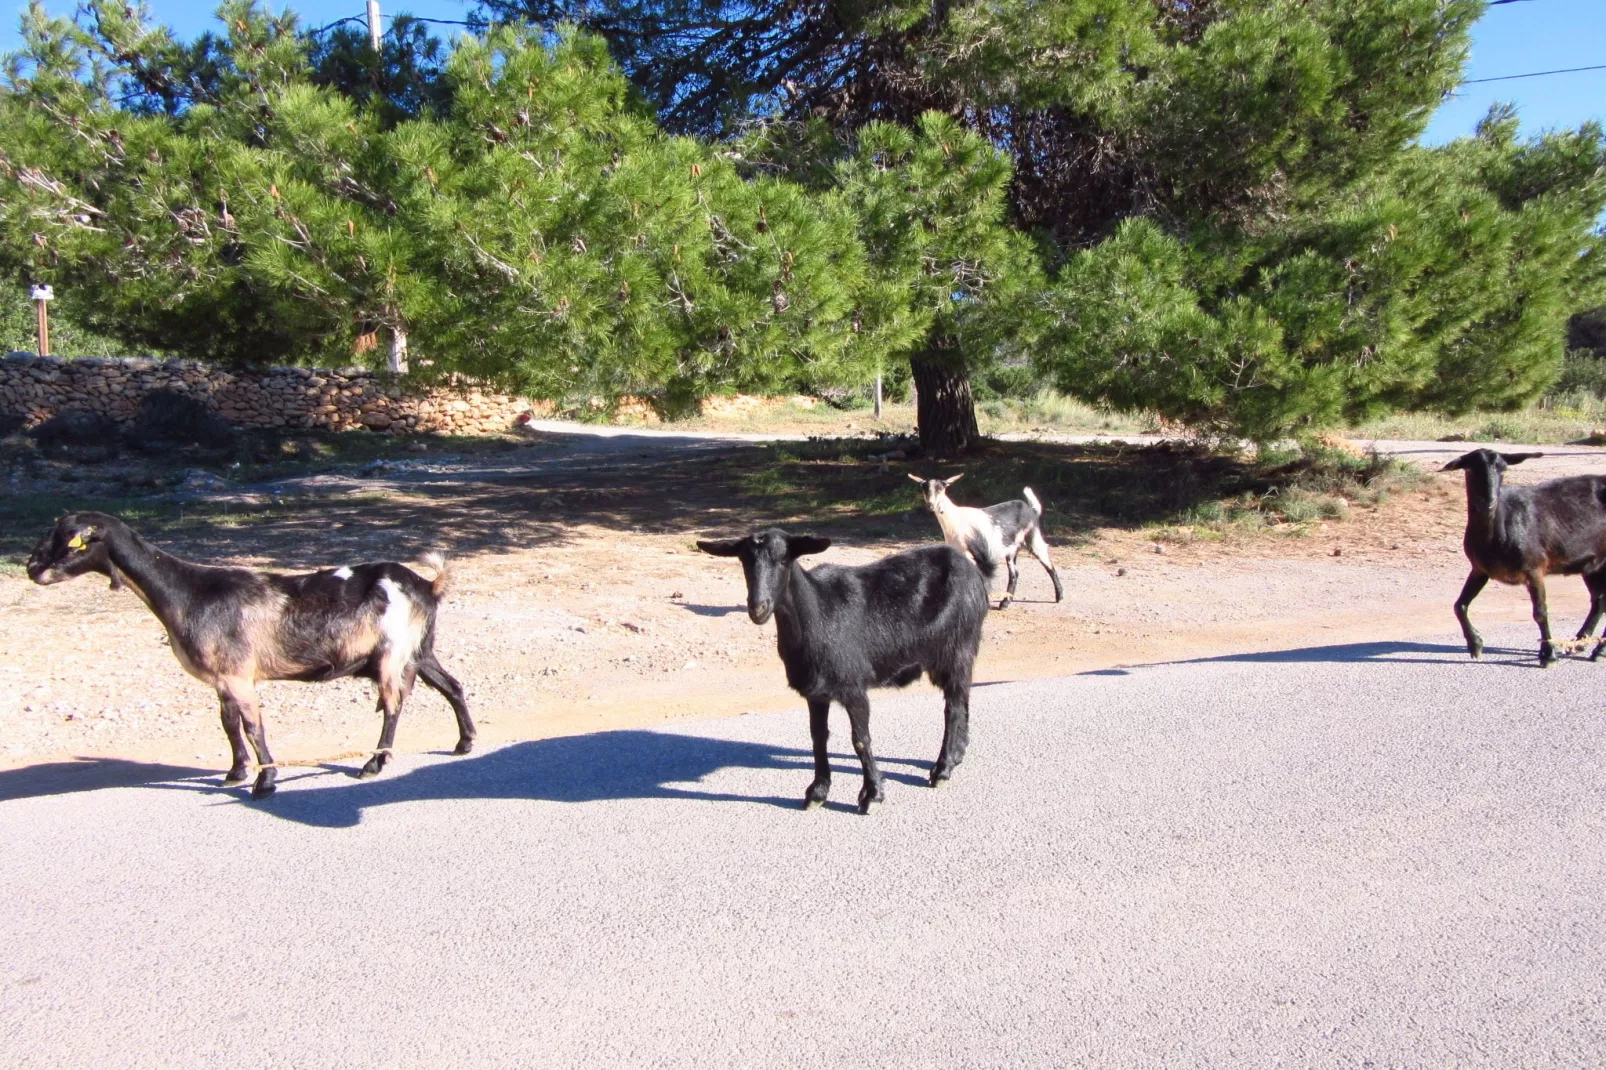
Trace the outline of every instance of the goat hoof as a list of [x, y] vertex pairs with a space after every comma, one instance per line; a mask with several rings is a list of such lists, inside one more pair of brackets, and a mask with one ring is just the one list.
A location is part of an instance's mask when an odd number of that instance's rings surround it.
[[816, 782], [807, 789], [803, 802], [803, 809], [808, 810], [823, 804], [829, 795], [829, 782], [823, 783]]
[[929, 774], [928, 782], [930, 787], [937, 788], [950, 779], [952, 774], [952, 769], [946, 769], [939, 767], [934, 767]]
[[224, 776], [222, 782], [222, 786], [227, 787], [236, 787], [243, 784], [250, 778], [246, 771], [231, 771]]
[[271, 781], [264, 783], [260, 781], [252, 788], [251, 797], [254, 800], [258, 800], [263, 799], [275, 793], [276, 789], [276, 784]]
[[999, 611], [1006, 609], [1011, 603], [1011, 598], [1006, 597], [1001, 600], [997, 608]]
[[1602, 648], [1598, 645], [1588, 658], [1589, 661], [1594, 662], [1598, 661], [1602, 654]]
[[358, 774], [358, 779], [366, 779], [378, 775], [382, 770], [384, 766], [384, 757], [381, 755], [375, 755], [362, 767]]
[[473, 750], [474, 741], [471, 739], [461, 739], [456, 746], [453, 753], [460, 756], [468, 754]]
[[871, 803], [878, 803], [884, 801], [884, 792], [879, 784], [874, 786], [867, 786], [860, 791], [858, 802], [858, 807], [861, 815], [869, 814]]

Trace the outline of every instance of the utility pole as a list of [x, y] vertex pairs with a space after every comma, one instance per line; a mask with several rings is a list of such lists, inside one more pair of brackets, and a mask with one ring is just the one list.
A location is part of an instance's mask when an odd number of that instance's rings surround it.
[[392, 327], [390, 344], [387, 365], [390, 372], [394, 374], [405, 374], [409, 371], [408, 358], [408, 339], [404, 329], [397, 327]]
[[[366, 12], [370, 41], [376, 60], [374, 79], [376, 90], [379, 88], [382, 76], [382, 34], [380, 0], [367, 0]], [[404, 374], [409, 370], [408, 359], [408, 339], [404, 329], [392, 326], [391, 337], [387, 362], [388, 370], [394, 374]]]
[[38, 356], [50, 356], [47, 303], [54, 298], [53, 289], [48, 285], [34, 285], [31, 290], [31, 296], [36, 305], [36, 320]]

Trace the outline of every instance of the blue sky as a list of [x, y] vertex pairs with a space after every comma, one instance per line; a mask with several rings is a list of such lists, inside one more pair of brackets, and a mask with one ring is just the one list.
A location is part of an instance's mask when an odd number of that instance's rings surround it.
[[[217, 26], [213, 13], [218, 5], [216, 0], [146, 0], [152, 19], [165, 23], [182, 38], [192, 38]], [[337, 0], [331, 3], [304, 3], [267, 0], [267, 6], [274, 11], [287, 7], [297, 13], [303, 25], [319, 26], [346, 16], [364, 16], [367, 0]], [[474, 5], [470, 0], [380, 0], [383, 14], [404, 12], [418, 16], [451, 20], [463, 20]], [[0, 50], [8, 51], [16, 47], [18, 40], [17, 27], [21, 16], [28, 8], [27, 0], [0, 0], [0, 9], [7, 12], [4, 23], [0, 28]], [[76, 5], [74, 0], [44, 0], [47, 10], [59, 14], [70, 14]], [[442, 36], [451, 36], [455, 31], [450, 27], [436, 27]]]
[[[1606, 0], [1528, 0], [1490, 7], [1474, 29], [1471, 59], [1465, 72], [1466, 79], [1490, 78], [1532, 72], [1606, 64]], [[1553, 128], [1575, 128], [1589, 119], [1606, 120], [1606, 70], [1467, 85], [1437, 111], [1422, 140], [1433, 145], [1470, 133], [1492, 103], [1503, 101], [1516, 104], [1525, 134]]]
[[[1466, 75], [1469, 80], [1556, 69], [1606, 64], [1606, 0], [1523, 0], [1489, 8], [1475, 29], [1471, 60]], [[1588, 119], [1606, 119], [1606, 70], [1467, 85], [1438, 110], [1423, 139], [1433, 145], [1470, 133], [1492, 102], [1505, 101], [1517, 105], [1525, 133], [1560, 127], [1574, 128]], [[215, 0], [150, 0], [152, 14], [186, 38], [212, 28]], [[386, 13], [405, 10], [417, 16], [461, 20], [472, 6], [471, 0], [381, 0]], [[291, 4], [306, 24], [319, 25], [349, 15], [362, 15], [365, 0], [337, 0], [331, 3]], [[16, 46], [18, 17], [27, 7], [25, 0], [0, 0], [0, 10], [10, 11], [0, 22], [0, 51]], [[72, 9], [71, 0], [46, 0], [48, 9], [65, 13]]]

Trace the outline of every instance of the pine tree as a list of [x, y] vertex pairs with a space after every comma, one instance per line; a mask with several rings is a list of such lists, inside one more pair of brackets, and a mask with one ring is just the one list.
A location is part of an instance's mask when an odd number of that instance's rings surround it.
[[147, 31], [121, 7], [95, 4], [88, 10], [93, 32], [67, 20], [51, 19], [36, 2], [23, 20], [23, 49], [6, 60], [5, 83], [0, 90], [0, 266], [17, 281], [54, 283], [62, 307], [90, 329], [144, 347], [226, 362], [289, 361], [301, 354], [307, 338], [327, 333], [331, 325], [313, 310], [267, 287], [243, 265], [245, 246], [226, 184], [217, 181], [221, 163], [241, 138], [254, 136], [263, 94], [292, 77], [300, 62], [300, 50], [283, 20], [269, 20], [244, 3], [224, 6], [231, 38], [198, 51], [231, 56], [227, 72], [211, 67], [203, 78], [192, 71], [195, 52], [177, 48], [165, 32]]
[[[570, 32], [549, 46], [532, 30], [501, 28], [459, 45], [447, 66], [454, 110], [439, 131], [449, 139], [410, 218], [425, 220], [458, 305], [443, 324], [442, 346], [478, 375], [498, 374], [546, 396], [614, 396], [660, 390], [670, 406], [684, 405], [712, 389], [777, 387], [800, 376], [827, 382], [864, 376], [888, 316], [866, 289], [866, 262], [850, 212], [840, 197], [814, 194], [791, 182], [739, 174], [732, 159], [692, 139], [663, 136], [639, 105], [598, 39]], [[512, 211], [486, 211], [486, 205], [509, 205]]]
[[[933, 5], [890, 0], [864, 5], [642, 3], [637, 0], [488, 0], [490, 11], [580, 20], [607, 35], [639, 86], [671, 125], [727, 135], [755, 115], [821, 119], [842, 142], [869, 122], [912, 123], [929, 108], [948, 114], [1010, 156], [1010, 221], [1045, 239], [1060, 281], [1041, 306], [1054, 328], [1033, 352], [1062, 387], [1095, 401], [1149, 409], [1225, 433], [1274, 436], [1392, 405], [1516, 404], [1541, 388], [1554, 369], [1563, 315], [1587, 300], [1599, 132], [1523, 147], [1489, 133], [1448, 152], [1417, 150], [1411, 143], [1459, 76], [1479, 0], [1011, 0]], [[1522, 168], [1527, 190], [1497, 188], [1506, 167]], [[940, 437], [964, 437], [969, 427], [958, 407]]]
[[981, 138], [934, 111], [921, 116], [915, 129], [875, 122], [859, 130], [854, 151], [836, 167], [836, 182], [851, 204], [880, 282], [905, 302], [913, 334], [907, 352], [916, 393], [918, 424], [922, 446], [939, 454], [967, 450], [979, 437], [971, 385], [972, 374], [1011, 351], [1029, 348], [1032, 302], [1044, 284], [1034, 249], [1025, 236], [1007, 225], [1005, 196], [1010, 176], [1009, 160]]
[[158, 34], [90, 12], [122, 45], [72, 24], [39, 19], [0, 102], [1, 247], [11, 270], [86, 296], [92, 316], [126, 338], [149, 338], [183, 353], [235, 360], [347, 361], [378, 335], [398, 372], [410, 351], [423, 356], [415, 374], [465, 373], [540, 397], [609, 399], [648, 392], [679, 408], [714, 390], [862, 380], [907, 328], [908, 310], [869, 265], [851, 206], [842, 193], [738, 171], [733, 153], [662, 133], [595, 38], [506, 27], [460, 42], [444, 61], [434, 103], [409, 117], [384, 93], [361, 100], [321, 81], [291, 18], [272, 19], [248, 2], [222, 8], [225, 32], [208, 54], [222, 58], [204, 90], [175, 112], [164, 106], [117, 107], [118, 86], [171, 52]]

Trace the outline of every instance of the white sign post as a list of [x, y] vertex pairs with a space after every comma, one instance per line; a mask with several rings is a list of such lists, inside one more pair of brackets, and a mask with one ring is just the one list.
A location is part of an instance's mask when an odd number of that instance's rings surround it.
[[42, 356], [49, 356], [49, 332], [47, 303], [54, 298], [53, 289], [48, 285], [34, 285], [31, 289], [31, 296], [36, 305], [36, 315], [38, 354]]

